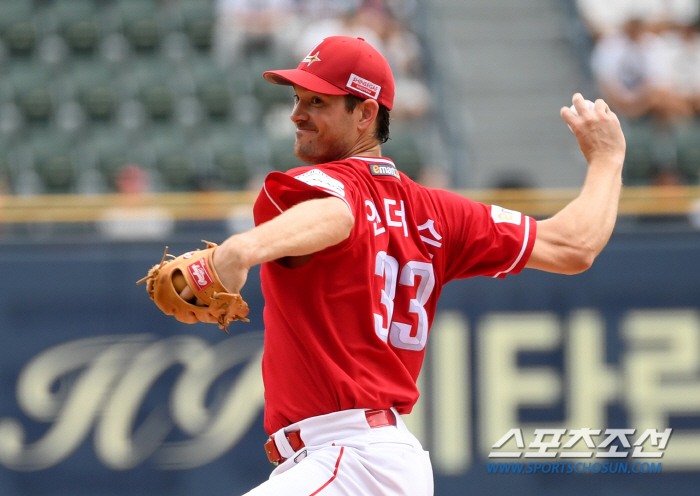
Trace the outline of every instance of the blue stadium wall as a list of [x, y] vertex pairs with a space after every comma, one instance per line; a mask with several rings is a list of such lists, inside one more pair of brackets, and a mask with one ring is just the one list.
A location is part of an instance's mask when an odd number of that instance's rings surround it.
[[[407, 422], [432, 453], [437, 495], [484, 494], [542, 494], [599, 495], [697, 494], [700, 480], [700, 234], [646, 235], [618, 234], [587, 273], [571, 277], [527, 271], [502, 281], [480, 278], [450, 283], [442, 295], [420, 383], [423, 396]], [[263, 331], [258, 272], [252, 271], [245, 293], [252, 310], [250, 323], [232, 326], [228, 336], [212, 325], [185, 325], [161, 314], [135, 283], [162, 254], [162, 244], [87, 243], [0, 245], [0, 455], [0, 496], [139, 496], [240, 495], [266, 479], [271, 469], [261, 446], [266, 439], [262, 424], [263, 392], [259, 372]], [[562, 445], [573, 429], [634, 429], [629, 448], [615, 441], [624, 457], [601, 458], [603, 435], [596, 437], [588, 459], [564, 460], [558, 447], [553, 458], [526, 458], [536, 428], [565, 428]], [[632, 458], [634, 443], [646, 429], [674, 429], [661, 458]], [[519, 457], [488, 458], [499, 438], [515, 427], [524, 435], [525, 446], [514, 445]], [[660, 473], [575, 473], [601, 470], [603, 462], [623, 464], [630, 472], [634, 463], [662, 464]], [[529, 466], [532, 473], [488, 473], [495, 462]], [[193, 248], [190, 242], [170, 244], [172, 254]], [[647, 441], [645, 451], [656, 450]]]

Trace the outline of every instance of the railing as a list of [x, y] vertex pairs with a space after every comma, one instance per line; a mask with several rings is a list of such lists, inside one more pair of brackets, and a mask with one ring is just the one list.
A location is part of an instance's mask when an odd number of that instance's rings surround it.
[[[135, 196], [115, 194], [103, 195], [52, 195], [27, 197], [15, 196], [0, 197], [0, 223], [74, 223], [98, 221], [115, 208], [135, 211], [156, 208], [171, 215], [174, 220], [212, 220], [228, 218], [235, 208], [252, 205], [256, 196], [256, 192], [202, 192], [198, 193], [166, 193]], [[628, 187], [623, 189], [619, 210], [621, 215], [685, 215], [695, 208], [700, 208], [700, 186], [680, 186], [676, 187]], [[579, 189], [499, 190], [469, 190], [457, 191], [462, 195], [487, 204], [494, 204], [540, 218], [551, 216], [578, 195]]]

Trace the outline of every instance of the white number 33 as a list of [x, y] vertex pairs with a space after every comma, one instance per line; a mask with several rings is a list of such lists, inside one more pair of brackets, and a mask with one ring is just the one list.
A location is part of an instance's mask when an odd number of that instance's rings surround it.
[[[382, 250], [376, 255], [375, 274], [385, 278], [385, 286], [381, 293], [381, 304], [385, 305], [387, 318], [385, 328], [382, 314], [374, 314], [375, 330], [378, 336], [385, 342], [389, 339], [390, 343], [396, 348], [416, 351], [420, 351], [425, 347], [429, 330], [427, 313], [424, 307], [433, 291], [435, 283], [435, 279], [432, 264], [424, 262], [412, 261], [405, 264], [399, 277], [399, 265], [397, 260]], [[394, 300], [398, 283], [406, 287], [415, 287], [417, 275], [420, 279], [415, 298], [410, 300], [409, 313], [418, 314], [418, 328], [416, 334], [412, 336], [412, 325], [393, 321], [394, 311]]]

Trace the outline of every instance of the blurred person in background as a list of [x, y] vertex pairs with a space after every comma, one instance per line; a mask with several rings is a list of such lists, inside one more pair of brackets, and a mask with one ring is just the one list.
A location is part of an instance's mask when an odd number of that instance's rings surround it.
[[[338, 15], [319, 19], [305, 27], [302, 33], [295, 42], [294, 54], [296, 59], [301, 59], [309, 53], [309, 48], [318, 45], [323, 39], [333, 36], [347, 36], [355, 38], [362, 38], [372, 46], [376, 47], [378, 51], [383, 52], [384, 48], [379, 32], [383, 29], [384, 13], [373, 9], [369, 10], [363, 7], [360, 1], [351, 1], [340, 5]], [[377, 15], [378, 19], [372, 19], [372, 15]]]
[[666, 111], [671, 121], [688, 120], [700, 113], [700, 23], [682, 25], [675, 29], [669, 31], [663, 35], [664, 51], [663, 57], [665, 68], [663, 75], [663, 83], [669, 90], [669, 95], [665, 102], [666, 106]]
[[659, 33], [671, 25], [688, 23], [697, 18], [700, 8], [700, 3], [696, 0], [576, 0], [577, 8], [580, 15], [594, 39], [599, 40], [605, 37], [622, 31], [627, 21], [631, 18], [639, 19], [649, 26], [652, 31]]
[[150, 183], [147, 172], [142, 167], [135, 163], [128, 163], [121, 168], [116, 178], [117, 192], [127, 195], [142, 195], [150, 191]]
[[621, 33], [608, 35], [602, 38], [593, 50], [591, 64], [594, 75], [603, 96], [613, 109], [627, 120], [634, 120], [654, 115], [662, 107], [661, 102], [665, 99], [666, 90], [663, 86], [663, 47], [660, 38], [649, 31], [641, 19], [635, 18], [627, 21]]
[[294, 23], [296, 15], [296, 8], [294, 0], [217, 0], [215, 5], [216, 21], [214, 32], [214, 49], [218, 60], [224, 66], [230, 66], [248, 54], [256, 52], [270, 52], [280, 48], [287, 42], [287, 36]]

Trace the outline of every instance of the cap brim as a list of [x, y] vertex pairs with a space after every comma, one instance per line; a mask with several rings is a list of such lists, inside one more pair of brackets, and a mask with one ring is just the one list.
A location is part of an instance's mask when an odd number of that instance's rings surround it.
[[311, 73], [298, 69], [289, 69], [285, 70], [267, 71], [262, 76], [268, 81], [275, 84], [291, 86], [292, 85], [297, 85], [311, 91], [323, 94], [332, 95], [345, 95], [351, 93], [341, 89], [321, 78]]

